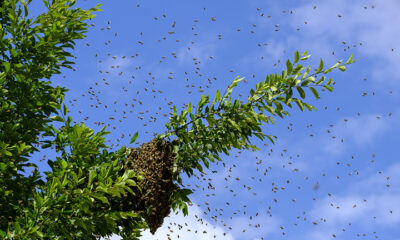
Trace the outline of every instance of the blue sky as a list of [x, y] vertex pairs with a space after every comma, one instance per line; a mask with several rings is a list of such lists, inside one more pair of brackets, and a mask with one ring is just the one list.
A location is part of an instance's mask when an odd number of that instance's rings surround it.
[[[151, 140], [153, 132], [163, 133], [173, 104], [179, 109], [189, 102], [196, 105], [202, 94], [214, 96], [216, 90], [224, 90], [236, 76], [246, 77], [247, 83], [241, 82], [234, 91], [234, 97], [245, 98], [252, 87], [269, 73], [281, 73], [288, 58], [293, 59], [294, 52], [307, 50], [311, 57], [309, 62], [314, 68], [323, 59], [328, 66], [353, 54], [358, 61], [347, 68], [347, 72], [336, 71], [330, 74], [336, 83], [333, 93], [323, 92], [318, 102], [308, 93], [308, 101], [318, 109], [313, 112], [301, 112], [297, 109], [290, 110], [291, 116], [264, 127], [265, 132], [278, 136], [276, 144], [254, 140], [262, 151], [232, 151], [229, 156], [223, 156], [225, 167], [221, 163], [211, 165], [204, 175], [183, 180], [196, 192], [190, 197], [193, 203], [187, 217], [172, 214], [153, 237], [149, 232], [144, 232], [143, 240], [154, 239], [178, 239], [305, 239], [314, 240], [335, 239], [378, 239], [400, 240], [400, 176], [399, 150], [400, 116], [400, 41], [400, 18], [398, 11], [400, 4], [397, 0], [371, 1], [322, 0], [318, 1], [268, 1], [254, 0], [240, 1], [212, 0], [194, 1], [136, 1], [103, 1], [102, 12], [98, 12], [87, 38], [78, 42], [74, 53], [77, 58], [74, 71], [68, 70], [52, 78], [53, 83], [71, 89], [64, 98], [73, 119], [98, 131], [102, 128], [95, 123], [103, 122], [112, 133], [106, 137], [113, 151], [123, 145], [129, 146], [130, 135], [139, 132], [138, 144]], [[31, 160], [39, 163], [41, 172], [49, 170], [47, 161], [37, 162], [46, 154], [45, 159], [55, 158], [55, 152], [47, 150], [34, 155]], [[40, 0], [32, 4], [34, 15], [40, 11]], [[79, 5], [86, 8], [94, 6], [95, 1], [83, 1]], [[215, 189], [208, 188], [210, 182]]]

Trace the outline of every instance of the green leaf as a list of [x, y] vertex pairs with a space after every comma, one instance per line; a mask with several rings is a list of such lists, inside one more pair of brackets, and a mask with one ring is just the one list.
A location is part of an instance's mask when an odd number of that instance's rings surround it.
[[178, 153], [179, 151], [179, 146], [178, 145], [174, 145], [173, 147], [173, 151], [174, 153]]
[[202, 94], [200, 102], [199, 102], [197, 111], [201, 111], [202, 108], [206, 103], [208, 99], [208, 95], [207, 98], [203, 95], [205, 94]]
[[325, 88], [329, 91], [332, 92], [333, 88], [332, 86], [326, 85], [323, 87]]
[[276, 111], [280, 111], [279, 112], [283, 110], [283, 108], [280, 102], [276, 101], [275, 99], [273, 102], [276, 106]]
[[54, 109], [59, 109], [60, 107], [58, 103], [56, 102], [49, 102], [49, 105]]
[[244, 79], [245, 78], [239, 78], [239, 76], [237, 76], [232, 83], [233, 87], [236, 87], [238, 83]]
[[[311, 82], [315, 82], [315, 77], [311, 76], [306, 79], [306, 80]], [[307, 85], [308, 85], [308, 84], [307, 83]]]
[[95, 194], [92, 194], [92, 198], [93, 197], [99, 200], [103, 203], [109, 205], [110, 205], [109, 201], [108, 201], [107, 197], [101, 194], [97, 194], [99, 193]]
[[191, 106], [191, 102], [189, 102], [187, 109], [185, 112], [186, 112], [186, 114], [191, 112], [192, 110]]
[[312, 106], [312, 105], [305, 103], [304, 104], [310, 112], [311, 111], [314, 110], [312, 109], [316, 110], [315, 107]]
[[63, 106], [63, 111], [64, 117], [68, 112], [68, 110], [66, 105], [64, 103]]
[[216, 95], [212, 103], [212, 107], [216, 102], [219, 102], [221, 98], [221, 96], [219, 90], [217, 90], [216, 93]]
[[237, 130], [241, 132], [241, 129], [239, 125], [234, 121], [228, 118], [228, 120], [227, 118], [228, 122], [230, 122], [232, 126], [236, 128]]
[[3, 154], [4, 154], [8, 156], [12, 156], [12, 153], [7, 150], [4, 149], [2, 150]]
[[185, 204], [182, 210], [182, 211], [185, 217], [186, 216], [188, 215], [188, 208], [186, 204]]
[[[0, 75], [0, 80], [3, 80], [5, 78], [6, 74], [5, 72], [1, 72]], [[0, 84], [3, 84], [4, 81], [1, 81]], [[3, 89], [3, 91], [4, 91], [4, 90]]]
[[68, 165], [68, 163], [66, 161], [62, 160], [60, 161], [62, 169], [66, 169]]
[[90, 187], [91, 183], [92, 185], [93, 179], [97, 174], [97, 170], [93, 169], [94, 170], [89, 171], [89, 174], [88, 185], [86, 186]]
[[287, 68], [287, 74], [290, 75], [292, 71], [293, 67], [292, 62], [291, 64], [290, 60], [287, 60], [286, 64]]
[[28, 12], [29, 14], [28, 10], [27, 5], [25, 1], [26, 0], [20, 0], [22, 5], [23, 5], [24, 9], [24, 15], [25, 17], [28, 16]]
[[43, 149], [45, 149], [50, 147], [53, 145], [51, 143], [48, 143], [44, 144], [40, 147]]
[[337, 67], [338, 65], [339, 67], [339, 65], [342, 61], [341, 60], [339, 61], [332, 66], [331, 69], [333, 69]]
[[5, 171], [5, 170], [7, 167], [8, 166], [4, 163], [0, 162], [0, 170], [1, 172]]
[[3, 61], [2, 63], [5, 69], [5, 72], [8, 73], [10, 72], [10, 66], [11, 66], [9, 62], [5, 62]]
[[36, 231], [37, 236], [41, 238], [45, 237], [44, 236], [42, 232], [40, 231]]
[[267, 138], [274, 144], [275, 144], [274, 139], [273, 141], [272, 135], [266, 135]]
[[319, 99], [320, 98], [318, 92], [315, 88], [311, 87], [309, 87], [309, 88], [314, 95], [316, 99]]
[[60, 122], [64, 122], [63, 118], [59, 116], [55, 115], [57, 116], [51, 116], [50, 119], [54, 121]]
[[240, 78], [240, 80], [238, 75], [233, 81], [232, 84], [229, 85], [227, 89], [225, 94], [222, 99], [223, 101], [229, 97], [231, 95], [233, 88], [237, 86], [238, 82], [242, 81], [245, 78]]
[[265, 109], [272, 114], [275, 114], [275, 108], [271, 106], [267, 105], [263, 107], [265, 108], [263, 109]]
[[301, 87], [297, 86], [296, 88], [299, 93], [300, 96], [303, 100], [305, 97], [305, 93], [303, 89]]
[[301, 110], [302, 111], [304, 111], [304, 107], [303, 102], [299, 99], [294, 99], [294, 100], [298, 106]]
[[309, 57], [312, 55], [307, 55], [305, 56], [300, 58], [300, 60], [304, 60], [302, 61], [309, 59]]
[[352, 53], [351, 55], [348, 60], [347, 60], [345, 64], [347, 64], [352, 63], [353, 55]]
[[324, 81], [325, 80], [325, 76], [323, 76], [314, 84], [318, 85]]
[[295, 64], [299, 61], [300, 55], [299, 57], [299, 53], [297, 50], [295, 53], [294, 64]]
[[346, 66], [340, 66], [339, 69], [340, 70], [343, 72], [346, 70]]
[[209, 167], [209, 163], [207, 159], [203, 159], [203, 162], [206, 168], [208, 169]]
[[301, 82], [300, 86], [303, 87], [307, 86], [313, 81], [307, 80], [312, 77], [308, 77], [307, 79]]
[[308, 66], [305, 72], [301, 78], [301, 79], [305, 79], [308, 75], [310, 71], [311, 67], [310, 69], [310, 66]]
[[212, 115], [207, 115], [206, 118], [207, 121], [210, 126], [213, 126], [216, 121], [215, 120]]
[[320, 60], [320, 64], [316, 72], [315, 71], [316, 74], [321, 72], [323, 68], [324, 64], [322, 58]]
[[[300, 64], [296, 65], [296, 66], [293, 70], [292, 75], [299, 74], [301, 73], [298, 73], [304, 69], [304, 67]], [[297, 79], [297, 76], [296, 77]]]
[[138, 137], [138, 132], [136, 132], [132, 138], [131, 137], [130, 144], [131, 144], [135, 142], [135, 141]]

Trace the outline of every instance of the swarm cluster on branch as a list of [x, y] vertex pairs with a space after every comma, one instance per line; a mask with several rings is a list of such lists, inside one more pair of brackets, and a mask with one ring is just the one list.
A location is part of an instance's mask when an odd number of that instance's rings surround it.
[[169, 215], [171, 208], [171, 194], [179, 188], [173, 181], [173, 166], [175, 159], [175, 155], [172, 148], [172, 143], [166, 141], [162, 139], [155, 138], [151, 141], [143, 144], [138, 148], [129, 148], [127, 152], [127, 159], [124, 163], [124, 170], [131, 169], [140, 174], [144, 177], [144, 181], [139, 182], [140, 191], [136, 191], [134, 196], [130, 195], [125, 201], [129, 204], [136, 204], [136, 213], [143, 215], [152, 233], [154, 233], [162, 224], [165, 217]]

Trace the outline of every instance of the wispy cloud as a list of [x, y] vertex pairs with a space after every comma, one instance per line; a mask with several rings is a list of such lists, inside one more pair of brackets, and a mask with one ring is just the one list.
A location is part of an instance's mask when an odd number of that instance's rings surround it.
[[[400, 70], [396, 67], [400, 59], [400, 42], [396, 40], [400, 38], [400, 32], [395, 26], [400, 26], [400, 17], [397, 10], [400, 8], [400, 2], [395, 0], [380, 1], [374, 4], [372, 1], [362, 2], [357, 1], [333, 0], [329, 1], [323, 1], [318, 4], [306, 4], [294, 10], [295, 14], [293, 19], [290, 23], [293, 27], [297, 27], [306, 20], [307, 24], [301, 27], [301, 37], [304, 40], [299, 42], [308, 45], [304, 47], [312, 47], [317, 43], [324, 44], [332, 48], [343, 41], [352, 48], [353, 44], [357, 45], [358, 52], [371, 60], [373, 80], [382, 84], [386, 84], [399, 85]], [[322, 48], [318, 47], [315, 51]]]
[[[387, 168], [384, 174], [375, 174], [365, 179], [348, 185], [342, 194], [336, 196], [334, 195], [326, 197], [316, 202], [310, 212], [311, 220], [316, 222], [321, 226], [307, 233], [308, 239], [329, 239], [333, 233], [340, 236], [340, 229], [351, 223], [360, 226], [364, 229], [373, 227], [396, 228], [400, 223], [400, 207], [398, 203], [400, 202], [400, 191], [396, 188], [400, 182], [400, 178], [398, 174], [400, 170], [400, 164], [393, 164]], [[389, 187], [386, 185], [390, 183]]]
[[[396, 126], [394, 124], [398, 116], [394, 115], [392, 118], [386, 117], [382, 117], [378, 114], [369, 114], [358, 117], [345, 117], [346, 122], [342, 119], [335, 124], [331, 129], [333, 136], [336, 136], [335, 140], [329, 139], [324, 138], [324, 151], [330, 153], [335, 154], [339, 154], [343, 152], [346, 148], [351, 147], [353, 143], [358, 147], [365, 147], [374, 144], [375, 140], [382, 136], [386, 132], [391, 129], [393, 130]], [[341, 139], [345, 139], [346, 144], [341, 143]]]
[[[292, 14], [281, 14], [282, 6], [272, 2], [254, 0], [257, 6], [269, 10], [260, 10], [267, 15], [272, 15], [271, 18], [262, 17], [252, 18], [260, 29], [268, 30], [263, 41], [271, 43], [261, 51], [266, 58], [283, 57], [282, 48], [292, 57], [292, 52], [306, 50], [315, 56], [321, 56], [328, 64], [336, 62], [343, 52], [346, 56], [353, 52], [357, 59], [362, 59], [364, 63], [370, 65], [369, 73], [376, 86], [400, 86], [400, 68], [397, 67], [400, 60], [400, 41], [400, 32], [398, 27], [400, 23], [400, 16], [398, 12], [400, 2], [396, 0], [379, 1], [375, 3], [371, 1], [324, 0], [317, 3], [308, 1], [299, 1], [295, 3], [299, 7], [289, 8], [288, 12], [292, 10]], [[279, 24], [279, 33], [271, 34], [275, 24]], [[249, 58], [254, 58], [254, 55], [260, 55], [260, 50], [249, 54]], [[260, 61], [255, 61], [250, 63], [260, 65]]]
[[[180, 239], [198, 239], [201, 235], [201, 239], [208, 240], [216, 239], [220, 239], [233, 240], [232, 234], [228, 233], [224, 234], [224, 229], [216, 224], [205, 220], [201, 209], [195, 205], [189, 207], [189, 215], [185, 218], [182, 213], [174, 214], [176, 213], [171, 213], [169, 217], [166, 218], [162, 227], [153, 235], [149, 231], [145, 231], [142, 236], [140, 240], [153, 240], [160, 239], [158, 240], [168, 239], [167, 235], [173, 239], [177, 239], [178, 234]], [[173, 232], [169, 231], [172, 230]]]
[[[148, 230], [143, 232], [142, 237], [139, 238], [142, 240], [161, 240], [172, 239], [178, 239], [178, 234], [180, 239], [199, 239], [199, 235], [202, 240], [212, 240], [216, 239], [227, 240], [233, 240], [234, 238], [231, 233], [226, 233], [224, 236], [224, 231], [222, 227], [218, 226], [218, 225], [205, 220], [201, 209], [198, 206], [194, 205], [189, 207], [189, 215], [185, 217], [182, 213], [171, 213], [164, 221], [163, 225], [157, 231], [153, 236]], [[120, 240], [121, 237], [114, 235], [109, 240]]]

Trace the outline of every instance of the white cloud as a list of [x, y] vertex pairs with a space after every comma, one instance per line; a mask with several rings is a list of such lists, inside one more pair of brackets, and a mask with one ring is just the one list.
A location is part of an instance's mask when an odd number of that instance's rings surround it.
[[[358, 195], [345, 195], [347, 196], [335, 197], [327, 197], [320, 201], [316, 203], [316, 207], [311, 211], [311, 215], [315, 221], [319, 222], [320, 218], [326, 219], [324, 225], [333, 226], [344, 223], [351, 222], [357, 219], [361, 219], [362, 220], [365, 215], [374, 208], [373, 204], [369, 203], [364, 203], [362, 197]], [[357, 207], [353, 208], [354, 204]]]
[[[155, 235], [151, 235], [149, 231], [145, 231], [141, 240], [153, 240], [160, 239], [158, 240], [168, 239], [167, 234], [171, 234], [171, 239], [176, 239], [176, 236], [179, 235], [181, 239], [197, 239], [200, 237], [205, 240], [218, 239], [225, 239], [230, 240], [234, 239], [232, 235], [228, 232], [224, 237], [224, 232], [227, 232], [223, 228], [217, 225], [206, 220], [204, 220], [202, 210], [194, 204], [193, 206], [189, 207], [189, 215], [185, 218], [181, 212], [177, 216], [173, 213], [165, 219], [163, 226], [157, 231]], [[174, 232], [172, 234], [168, 228], [169, 225]], [[178, 225], [182, 225], [182, 229], [180, 231]], [[188, 228], [190, 231], [189, 233]]]
[[[356, 59], [362, 60], [364, 64], [369, 64], [368, 73], [377, 86], [399, 86], [400, 68], [397, 67], [400, 60], [400, 41], [400, 32], [395, 26], [400, 26], [400, 16], [397, 11], [400, 7], [400, 1], [395, 0], [377, 1], [370, 1], [325, 0], [316, 2], [300, 1], [296, 3], [297, 7], [290, 9], [293, 14], [281, 14], [281, 5], [273, 2], [254, 0], [252, 4], [265, 10], [266, 15], [273, 15], [269, 20], [264, 17], [251, 18], [252, 21], [257, 21], [258, 28], [269, 31], [263, 40], [271, 44], [263, 49], [268, 58], [272, 57], [282, 57], [282, 48], [288, 53], [297, 50], [301, 52], [306, 50], [314, 56], [319, 56], [323, 58], [327, 66], [336, 62], [343, 52], [347, 57], [353, 52]], [[279, 34], [271, 34], [276, 23], [280, 26]], [[245, 59], [257, 57], [260, 52], [256, 50]], [[318, 65], [318, 59], [311, 58], [311, 62], [315, 60]], [[251, 64], [260, 64], [260, 61], [255, 61]], [[341, 42], [346, 42], [345, 46]], [[334, 51], [335, 55], [330, 54]], [[290, 58], [294, 57], [290, 54]]]
[[[368, 114], [356, 118], [354, 117], [343, 117], [349, 121], [346, 122], [342, 119], [337, 122], [331, 130], [333, 135], [336, 136], [335, 140], [331, 139], [325, 140], [327, 139], [322, 140], [325, 142], [324, 151], [334, 154], [339, 154], [343, 152], [345, 148], [351, 146], [347, 143], [355, 143], [357, 147], [362, 147], [369, 146], [374, 143], [377, 138], [393, 127], [394, 119], [396, 119], [396, 115], [391, 118], [383, 118], [377, 114]], [[342, 138], [347, 144], [340, 143]], [[377, 116], [381, 118], [379, 120]]]
[[[388, 167], [386, 171], [382, 174], [378, 173], [358, 182], [352, 184], [348, 184], [343, 194], [335, 196], [326, 197], [316, 202], [310, 212], [311, 220], [319, 223], [319, 227], [314, 230], [307, 233], [306, 236], [310, 239], [320, 240], [330, 238], [332, 233], [341, 234], [339, 230], [350, 223], [359, 225], [364, 229], [377, 225], [381, 227], [390, 228], [396, 228], [400, 223], [400, 207], [398, 203], [400, 202], [400, 192], [396, 187], [400, 182], [400, 177], [398, 173], [400, 170], [400, 164], [395, 164]], [[385, 185], [390, 182], [391, 188]], [[390, 175], [390, 181], [385, 178]], [[321, 218], [327, 221], [322, 223]]]
[[[204, 220], [202, 210], [195, 205], [189, 207], [189, 216], [184, 217], [182, 213], [177, 214], [171, 213], [169, 217], [165, 218], [163, 226], [159, 228], [155, 234], [153, 235], [147, 230], [143, 232], [143, 236], [139, 239], [144, 240], [167, 240], [169, 235], [171, 239], [178, 239], [176, 235], [179, 235], [179, 239], [192, 239], [213, 240], [218, 239], [225, 240], [233, 240], [234, 238], [231, 233], [226, 232], [223, 228], [217, 224]], [[110, 240], [120, 240], [121, 238], [115, 235]], [[225, 231], [227, 235], [223, 235]]]
[[[372, 69], [372, 76], [375, 81], [381, 83], [398, 85], [399, 81], [394, 76], [400, 77], [400, 69], [396, 67], [400, 59], [400, 42], [396, 40], [400, 38], [400, 32], [394, 26], [400, 25], [400, 17], [397, 12], [400, 7], [400, 2], [395, 0], [380, 1], [375, 3], [371, 1], [366, 2], [339, 0], [330, 0], [315, 4], [306, 4], [294, 10], [293, 21], [289, 22], [293, 27], [297, 27], [306, 20], [308, 25], [303, 25], [300, 36], [304, 40], [295, 42], [297, 45], [303, 43], [307, 48], [311, 47], [312, 53], [318, 52], [321, 45], [334, 47], [335, 44], [344, 41], [349, 45], [356, 44], [358, 49], [361, 54], [373, 60]], [[314, 5], [318, 6], [314, 11], [313, 7]], [[353, 52], [352, 47], [348, 51]], [[363, 9], [365, 5], [368, 9]], [[342, 15], [339, 19], [338, 14]], [[361, 41], [362, 46], [358, 45]], [[390, 51], [393, 47], [394, 51]]]
[[[400, 201], [400, 194], [380, 194], [371, 193], [363, 195], [357, 195], [353, 194], [327, 198], [317, 202], [311, 212], [311, 220], [319, 223], [320, 227], [311, 232], [307, 233], [308, 239], [326, 239], [331, 237], [331, 234], [335, 233], [337, 235], [341, 233], [338, 231], [350, 223], [359, 225], [364, 229], [370, 228], [377, 225], [381, 227], [390, 228], [396, 228], [400, 223], [400, 209], [398, 204]], [[327, 221], [322, 223], [321, 218]], [[368, 202], [363, 202], [365, 198]], [[333, 202], [333, 206], [329, 205]], [[339, 205], [339, 209], [335, 208]]]

